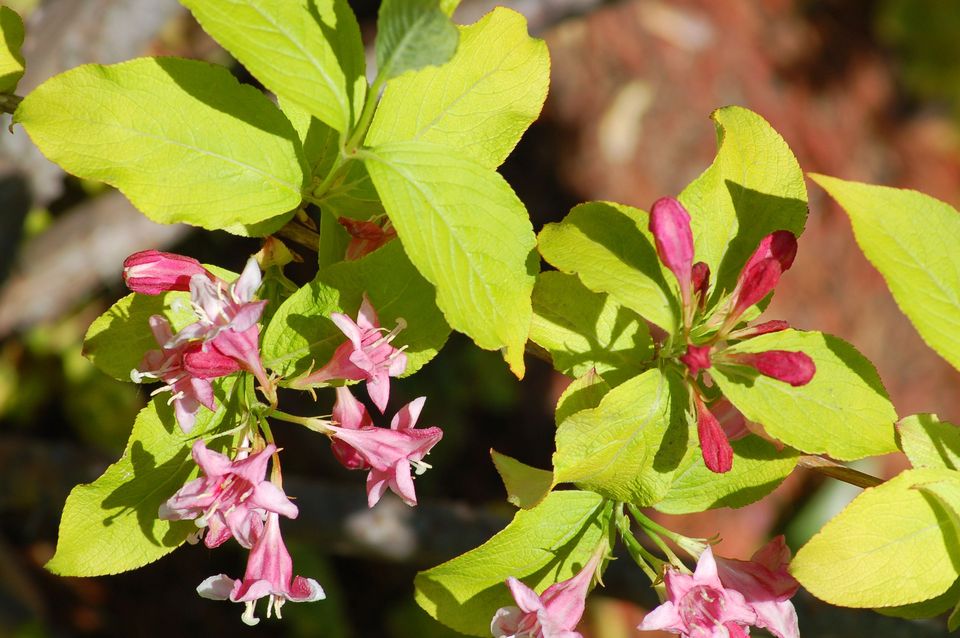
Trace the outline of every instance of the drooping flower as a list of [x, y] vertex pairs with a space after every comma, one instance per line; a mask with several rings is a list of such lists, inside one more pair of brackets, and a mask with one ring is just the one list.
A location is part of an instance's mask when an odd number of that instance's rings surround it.
[[[365, 408], [352, 394], [348, 388], [343, 385], [335, 389], [337, 398], [332, 413], [333, 419], [340, 427], [359, 430], [365, 428], [373, 427], [373, 422]], [[348, 469], [369, 469], [369, 465], [361, 453], [347, 443], [337, 438], [331, 438], [331, 449], [338, 461]]]
[[166, 383], [151, 394], [170, 391], [176, 419], [184, 433], [189, 433], [193, 428], [199, 408], [203, 406], [212, 411], [217, 410], [211, 380], [235, 372], [240, 368], [233, 360], [216, 352], [204, 351], [199, 343], [185, 343], [170, 347], [166, 345], [172, 338], [173, 334], [169, 323], [162, 315], [152, 315], [148, 322], [161, 349], [148, 351], [144, 356], [138, 369], [131, 371], [131, 379], [137, 383], [150, 379], [157, 379]]
[[208, 548], [217, 547], [232, 536], [244, 547], [250, 548], [260, 531], [265, 513], [271, 512], [293, 518], [297, 517], [298, 509], [280, 488], [265, 479], [269, 457], [278, 450], [272, 443], [260, 451], [236, 460], [208, 449], [202, 440], [197, 440], [192, 447], [193, 458], [202, 471], [202, 476], [187, 483], [159, 508], [159, 518], [166, 520], [194, 520], [199, 528], [207, 527], [205, 543]]
[[383, 335], [377, 315], [368, 298], [364, 295], [356, 321], [341, 313], [331, 313], [331, 319], [349, 339], [336, 349], [330, 361], [321, 368], [306, 376], [294, 381], [292, 387], [302, 389], [333, 380], [365, 380], [368, 393], [374, 404], [383, 414], [389, 399], [389, 378], [398, 376], [406, 370], [407, 359], [403, 351], [392, 346], [391, 342], [405, 325], [402, 319], [398, 319], [397, 327]]
[[428, 467], [422, 460], [444, 435], [439, 427], [414, 429], [426, 399], [420, 396], [401, 408], [392, 419], [389, 429], [371, 426], [366, 410], [346, 388], [338, 389], [337, 403], [339, 407], [335, 416], [343, 420], [339, 426], [328, 426], [334, 443], [339, 442], [349, 447], [352, 454], [341, 448], [346, 462], [355, 465], [360, 469], [369, 469], [367, 482], [368, 504], [372, 508], [389, 488], [411, 506], [417, 503], [411, 468], [416, 468], [418, 475]]
[[756, 613], [757, 619], [754, 626], [765, 629], [778, 638], [800, 638], [797, 615], [794, 606], [789, 600], [799, 588], [799, 583], [786, 571], [790, 558], [790, 550], [786, 545], [784, 537], [780, 534], [756, 552], [749, 561], [716, 557], [718, 574], [725, 587], [735, 589], [743, 595], [746, 602]]
[[126, 284], [131, 291], [142, 294], [155, 295], [170, 291], [186, 291], [190, 289], [190, 280], [195, 275], [202, 275], [212, 278], [213, 276], [195, 259], [177, 254], [152, 250], [146, 250], [131, 255], [123, 262], [123, 277]]
[[204, 580], [197, 588], [198, 594], [204, 598], [245, 603], [245, 610], [242, 616], [244, 623], [251, 626], [258, 624], [259, 620], [255, 614], [255, 605], [260, 598], [268, 597], [266, 616], [270, 618], [273, 612], [281, 619], [281, 608], [287, 602], [309, 602], [325, 598], [324, 591], [316, 580], [293, 575], [292, 559], [283, 541], [279, 525], [279, 516], [275, 511], [267, 515], [266, 522], [251, 550], [244, 577], [235, 581], [223, 573]]
[[740, 591], [723, 583], [718, 574], [717, 565], [709, 545], [702, 554], [692, 575], [669, 568], [664, 575], [667, 600], [647, 615], [637, 629], [642, 631], [661, 630], [681, 635], [685, 638], [746, 638], [749, 634], [748, 627], [757, 623], [757, 615]]
[[491, 632], [494, 638], [582, 638], [581, 634], [574, 631], [584, 612], [586, 597], [602, 558], [601, 553], [595, 553], [583, 568], [570, 579], [551, 585], [539, 596], [522, 582], [510, 576], [506, 583], [517, 605], [498, 609], [491, 622]]
[[358, 259], [376, 250], [398, 236], [395, 230], [390, 224], [389, 219], [385, 219], [381, 222], [358, 220], [341, 216], [337, 220], [347, 231], [351, 237], [345, 253], [345, 260], [349, 261]]

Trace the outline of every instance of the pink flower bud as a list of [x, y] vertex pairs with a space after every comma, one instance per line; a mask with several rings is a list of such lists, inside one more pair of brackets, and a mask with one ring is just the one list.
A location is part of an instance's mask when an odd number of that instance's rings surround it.
[[806, 353], [777, 350], [772, 350], [758, 353], [742, 353], [730, 354], [727, 358], [735, 362], [755, 368], [764, 375], [789, 384], [795, 387], [806, 385], [814, 377], [816, 366], [812, 359]]
[[776, 259], [781, 267], [781, 272], [785, 272], [791, 267], [797, 252], [797, 244], [796, 237], [788, 231], [779, 230], [763, 238], [755, 251], [742, 270], [744, 274], [753, 266], [764, 259], [771, 258]]
[[698, 262], [692, 265], [692, 285], [694, 294], [698, 297], [701, 309], [704, 307], [709, 287], [710, 268], [705, 262]]
[[739, 291], [734, 308], [730, 315], [730, 319], [739, 318], [745, 310], [759, 302], [776, 287], [783, 269], [778, 260], [771, 257], [759, 261], [741, 275]]
[[195, 378], [206, 379], [218, 378], [239, 371], [241, 366], [232, 358], [228, 357], [213, 349], [204, 351], [202, 344], [192, 343], [186, 349], [183, 356], [183, 369], [191, 376]]
[[772, 320], [732, 332], [727, 336], [732, 339], [746, 339], [770, 333], [778, 332], [790, 328], [789, 323], [782, 320]]
[[685, 364], [689, 371], [691, 376], [695, 377], [701, 369], [707, 369], [711, 367], [710, 352], [710, 346], [697, 346], [689, 343], [686, 353], [679, 357], [680, 361]]
[[664, 197], [654, 203], [650, 212], [649, 229], [653, 235], [660, 260], [676, 277], [680, 286], [682, 299], [685, 306], [689, 304], [694, 250], [693, 238], [690, 226], [690, 216], [681, 203], [674, 198]]
[[123, 262], [123, 278], [128, 288], [133, 292], [151, 295], [155, 295], [170, 291], [190, 291], [190, 280], [193, 275], [202, 274], [213, 279], [212, 275], [195, 259], [181, 255], [153, 250], [146, 250], [131, 255]]
[[695, 397], [697, 409], [697, 430], [703, 458], [707, 468], [716, 473], [724, 473], [732, 469], [733, 455], [733, 450], [721, 425], [699, 397]]

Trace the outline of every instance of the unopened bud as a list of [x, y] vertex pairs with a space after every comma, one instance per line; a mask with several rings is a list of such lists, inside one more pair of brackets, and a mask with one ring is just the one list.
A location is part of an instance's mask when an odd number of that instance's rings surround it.
[[195, 259], [181, 255], [153, 250], [146, 250], [131, 255], [123, 262], [123, 278], [128, 288], [133, 292], [151, 295], [156, 295], [170, 291], [189, 291], [191, 277], [200, 274], [213, 278], [211, 274]]
[[733, 450], [719, 422], [709, 410], [700, 398], [696, 396], [697, 418], [697, 430], [703, 458], [707, 468], [715, 473], [724, 473], [731, 470], [733, 459]]
[[676, 277], [680, 286], [684, 306], [689, 305], [694, 247], [689, 214], [676, 198], [664, 197], [656, 201], [652, 206], [649, 219], [649, 230], [653, 234], [659, 259]]
[[710, 352], [710, 346], [697, 346], [690, 343], [685, 354], [679, 357], [680, 361], [688, 368], [691, 376], [695, 377], [701, 369], [707, 369], [711, 367]]
[[729, 360], [752, 367], [762, 374], [797, 387], [805, 385], [810, 382], [816, 371], [816, 366], [812, 359], [805, 353], [779, 350], [773, 350], [757, 353], [738, 353], [728, 356]]

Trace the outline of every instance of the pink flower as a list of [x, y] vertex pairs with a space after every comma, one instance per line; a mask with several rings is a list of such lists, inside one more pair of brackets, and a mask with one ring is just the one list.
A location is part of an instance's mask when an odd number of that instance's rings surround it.
[[[372, 420], [363, 405], [353, 397], [348, 388], [341, 386], [335, 389], [337, 398], [332, 413], [333, 420], [342, 427], [357, 430], [374, 427]], [[369, 469], [370, 467], [362, 454], [345, 442], [336, 438], [331, 438], [331, 449], [338, 461], [348, 469]]]
[[688, 369], [691, 376], [696, 377], [700, 370], [711, 368], [710, 346], [696, 346], [689, 343], [686, 353], [678, 358]]
[[649, 218], [649, 230], [653, 234], [657, 251], [661, 261], [675, 276], [679, 284], [684, 307], [689, 305], [692, 280], [692, 268], [694, 253], [694, 246], [689, 214], [679, 201], [669, 196], [657, 200], [652, 206]]
[[195, 259], [181, 255], [153, 250], [146, 250], [131, 255], [123, 262], [123, 277], [126, 284], [131, 291], [144, 294], [155, 295], [170, 291], [187, 291], [190, 287], [190, 279], [195, 275], [202, 275], [212, 278], [213, 276]]
[[697, 411], [697, 432], [701, 447], [701, 451], [706, 467], [716, 473], [724, 473], [732, 469], [733, 451], [726, 434], [717, 419], [706, 406], [700, 396], [694, 392], [694, 399]]
[[233, 460], [222, 454], [207, 449], [202, 440], [197, 440], [192, 447], [193, 457], [204, 475], [187, 483], [159, 509], [159, 518], [166, 520], [195, 520], [198, 527], [208, 527], [205, 543], [208, 548], [217, 547], [232, 536], [244, 547], [250, 548], [262, 528], [262, 519], [266, 512], [278, 513], [291, 518], [297, 518], [298, 509], [287, 497], [283, 491], [265, 478], [268, 463], [271, 455], [278, 450], [272, 443], [260, 451], [238, 460]]
[[749, 634], [747, 627], [757, 623], [757, 614], [747, 602], [743, 594], [735, 588], [726, 586], [719, 577], [717, 564], [712, 553], [712, 549], [708, 546], [702, 554], [692, 575], [682, 573], [675, 569], [668, 569], [664, 576], [668, 600], [649, 613], [638, 627], [640, 631], [661, 630], [681, 635], [685, 638], [746, 638]]
[[148, 351], [144, 356], [139, 367], [131, 372], [131, 379], [138, 384], [146, 379], [160, 379], [166, 384], [162, 387], [154, 390], [152, 394], [168, 391], [172, 393], [170, 400], [173, 404], [177, 422], [185, 434], [193, 429], [197, 413], [201, 405], [212, 411], [217, 410], [210, 379], [233, 373], [239, 369], [235, 361], [215, 352], [204, 352], [200, 344], [183, 343], [172, 347], [167, 346], [173, 335], [168, 321], [160, 315], [154, 315], [148, 320], [156, 340], [162, 347], [158, 350]]
[[325, 595], [320, 585], [313, 579], [293, 575], [292, 559], [284, 544], [280, 531], [278, 514], [272, 511], [267, 517], [266, 523], [251, 550], [243, 580], [234, 580], [223, 574], [206, 579], [197, 588], [198, 594], [204, 598], [245, 603], [246, 609], [242, 616], [243, 621], [252, 627], [260, 621], [254, 614], [256, 601], [264, 597], [269, 597], [267, 605], [267, 618], [275, 611], [277, 618], [281, 618], [281, 608], [287, 602], [307, 602], [323, 599]]
[[569, 579], [550, 586], [540, 596], [516, 578], [510, 577], [506, 582], [517, 605], [498, 609], [491, 622], [491, 633], [496, 638], [582, 638], [580, 633], [574, 631], [584, 612], [586, 597], [602, 556], [597, 552], [578, 574]]
[[340, 216], [337, 220], [347, 231], [352, 236], [346, 250], [345, 260], [349, 261], [358, 259], [376, 250], [397, 236], [396, 232], [390, 225], [389, 219], [385, 220], [382, 225], [372, 221], [357, 220]]
[[389, 399], [389, 377], [397, 377], [406, 370], [407, 358], [403, 351], [392, 346], [391, 342], [406, 325], [401, 319], [393, 331], [383, 335], [377, 315], [368, 298], [364, 295], [356, 322], [343, 313], [331, 313], [331, 319], [349, 339], [336, 349], [328, 363], [311, 374], [294, 381], [293, 387], [301, 389], [332, 380], [365, 380], [368, 392], [374, 404], [383, 413]]
[[800, 638], [796, 611], [789, 600], [799, 588], [799, 583], [786, 571], [790, 558], [790, 552], [782, 535], [776, 537], [753, 555], [750, 562], [716, 557], [718, 574], [725, 587], [734, 589], [743, 594], [745, 601], [756, 612], [757, 620], [753, 624], [768, 631], [778, 638]]
[[444, 435], [439, 427], [414, 429], [425, 401], [425, 397], [419, 397], [401, 408], [393, 418], [389, 429], [370, 426], [370, 421], [365, 409], [347, 389], [338, 389], [337, 414], [343, 420], [340, 426], [328, 426], [335, 443], [340, 441], [353, 451], [340, 448], [347, 462], [364, 469], [369, 468], [367, 483], [368, 504], [371, 508], [378, 502], [388, 487], [409, 505], [416, 505], [417, 501], [410, 466], [416, 467], [418, 475], [428, 467], [422, 460]]

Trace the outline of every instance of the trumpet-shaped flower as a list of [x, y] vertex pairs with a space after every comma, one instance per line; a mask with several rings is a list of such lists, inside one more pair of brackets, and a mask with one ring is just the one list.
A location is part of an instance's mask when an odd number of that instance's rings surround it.
[[261, 530], [264, 513], [271, 512], [296, 519], [298, 510], [281, 489], [265, 478], [269, 457], [278, 450], [273, 444], [268, 445], [262, 450], [238, 460], [233, 460], [222, 454], [209, 450], [201, 439], [193, 443], [192, 456], [204, 475], [187, 483], [159, 508], [159, 518], [167, 520], [195, 520], [198, 527], [208, 528], [204, 543], [210, 548], [217, 547], [232, 536], [244, 547], [250, 548]]
[[235, 580], [223, 574], [208, 578], [197, 587], [198, 594], [205, 598], [219, 600], [229, 599], [234, 602], [244, 602], [246, 608], [242, 616], [243, 622], [251, 626], [258, 624], [259, 620], [255, 614], [255, 604], [261, 598], [268, 597], [267, 610], [268, 619], [275, 611], [277, 618], [281, 618], [281, 608], [287, 602], [308, 602], [326, 598], [323, 590], [316, 580], [293, 575], [292, 560], [281, 536], [278, 513], [271, 511], [250, 552], [244, 578]]
[[601, 555], [597, 552], [575, 576], [550, 586], [539, 596], [517, 578], [509, 577], [506, 582], [517, 605], [498, 609], [491, 622], [491, 633], [496, 638], [583, 638], [575, 629], [583, 614], [587, 594], [601, 560]]
[[437, 427], [414, 429], [426, 399], [420, 396], [401, 408], [392, 419], [389, 429], [370, 426], [366, 410], [347, 389], [338, 390], [338, 418], [343, 419], [340, 426], [328, 426], [335, 444], [339, 442], [349, 447], [351, 453], [343, 447], [341, 453], [347, 461], [361, 469], [369, 469], [367, 482], [368, 504], [372, 508], [389, 488], [411, 506], [417, 503], [411, 468], [416, 468], [418, 474], [430, 467], [421, 461], [440, 440], [443, 434], [441, 429]]

